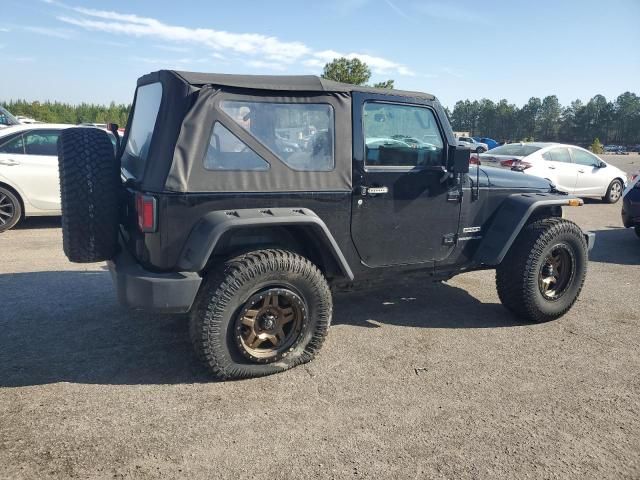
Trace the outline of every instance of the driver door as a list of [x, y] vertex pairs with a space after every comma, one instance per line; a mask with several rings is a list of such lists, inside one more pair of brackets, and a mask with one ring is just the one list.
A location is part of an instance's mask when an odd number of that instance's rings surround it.
[[370, 267], [443, 261], [453, 250], [458, 229], [461, 201], [459, 188], [445, 171], [446, 141], [432, 104], [398, 103], [398, 98], [381, 95], [354, 94], [354, 180], [355, 188], [353, 196], [351, 235], [362, 262]]

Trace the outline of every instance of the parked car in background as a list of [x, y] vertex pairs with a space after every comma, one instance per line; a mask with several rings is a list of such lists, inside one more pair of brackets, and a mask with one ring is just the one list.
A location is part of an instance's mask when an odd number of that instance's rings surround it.
[[20, 124], [29, 124], [40, 123], [40, 122], [30, 117], [22, 116], [18, 116], [14, 117], [19, 121]]
[[472, 152], [481, 153], [485, 152], [489, 150], [488, 144], [478, 142], [471, 137], [458, 137], [457, 140], [459, 146], [470, 148]]
[[0, 106], [0, 128], [5, 128], [14, 125], [19, 125], [20, 123], [11, 113], [4, 108]]
[[477, 142], [487, 144], [488, 150], [490, 150], [500, 145], [501, 144], [497, 141], [491, 138], [487, 137], [471, 137]]
[[628, 155], [629, 153], [626, 147], [617, 145], [607, 145], [603, 147], [605, 153], [610, 154]]
[[585, 149], [576, 146], [554, 143], [531, 142], [529, 143], [512, 143], [493, 148], [491, 152], [479, 155], [479, 160], [482, 165], [493, 166], [518, 171], [550, 180], [558, 190], [582, 197], [592, 197], [599, 198], [608, 203], [614, 203], [619, 200], [627, 182], [627, 177], [625, 172], [605, 162], [596, 155]]
[[625, 227], [630, 228], [634, 228], [636, 234], [640, 239], [640, 171], [631, 177], [632, 178], [623, 194], [623, 203], [621, 213], [622, 221]]
[[[18, 223], [21, 218], [32, 216], [53, 216], [61, 214], [57, 148], [57, 142], [62, 130], [75, 125], [38, 123], [14, 125], [0, 130], [0, 232], [10, 229]], [[115, 137], [108, 132], [111, 142], [115, 146]]]

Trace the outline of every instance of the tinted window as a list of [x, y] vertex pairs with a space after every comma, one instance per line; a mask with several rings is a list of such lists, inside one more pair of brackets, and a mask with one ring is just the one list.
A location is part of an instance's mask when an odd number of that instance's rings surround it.
[[142, 175], [147, 158], [152, 136], [161, 102], [162, 96], [162, 86], [159, 82], [138, 87], [132, 122], [128, 132], [128, 137], [126, 146], [122, 161], [123, 166], [134, 176]]
[[24, 134], [25, 154], [34, 155], [57, 156], [57, 142], [61, 131], [44, 131], [35, 130]]
[[204, 167], [209, 170], [241, 170], [264, 171], [269, 169], [269, 164], [230, 131], [220, 123], [216, 122], [214, 126], [207, 151], [204, 160]]
[[367, 102], [364, 107], [363, 116], [363, 124], [365, 140], [366, 165], [376, 167], [396, 166], [415, 167], [434, 165], [439, 166], [444, 164], [443, 153], [443, 142], [433, 113], [429, 108], [407, 105], [401, 105], [371, 102]]
[[600, 160], [595, 156], [587, 152], [578, 149], [572, 148], [571, 153], [574, 163], [585, 166], [596, 166], [600, 164]]
[[332, 106], [327, 104], [302, 104], [236, 101], [222, 101], [221, 109], [271, 151], [292, 169], [306, 171], [329, 171], [334, 169], [334, 114]]
[[571, 163], [571, 157], [567, 148], [555, 148], [546, 152], [542, 155], [545, 160], [559, 162], [567, 163]]
[[490, 154], [497, 155], [504, 155], [523, 156], [527, 156], [541, 149], [541, 147], [531, 145], [513, 144], [506, 144], [492, 149]]
[[12, 136], [9, 140], [4, 139], [0, 140], [0, 153], [11, 154], [24, 154], [24, 146], [23, 137], [21, 133], [16, 136]]

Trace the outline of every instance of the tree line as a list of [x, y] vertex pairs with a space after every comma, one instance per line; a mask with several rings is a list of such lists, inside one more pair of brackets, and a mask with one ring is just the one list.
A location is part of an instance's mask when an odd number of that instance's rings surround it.
[[[586, 103], [576, 99], [567, 106], [562, 106], [554, 94], [543, 99], [533, 97], [520, 108], [504, 99], [496, 103], [488, 99], [457, 101], [452, 111], [447, 110], [454, 131], [470, 132], [474, 136], [490, 137], [500, 141], [555, 141], [588, 146], [598, 139], [604, 144], [631, 145], [640, 144], [640, 97], [634, 93], [626, 92], [609, 102], [603, 95], [596, 95]], [[23, 115], [43, 122], [76, 124], [85, 122], [98, 123], [117, 122], [121, 127], [126, 125], [130, 105], [112, 103], [108, 106], [85, 103], [74, 105], [58, 102], [30, 102], [19, 100], [0, 103], [14, 115]], [[359, 85], [367, 85], [372, 74], [368, 65], [357, 58], [337, 58], [325, 65], [322, 78]], [[394, 88], [394, 80], [389, 80], [372, 85], [379, 88]]]
[[611, 102], [602, 95], [596, 95], [586, 103], [576, 99], [567, 106], [562, 106], [555, 95], [548, 96], [543, 99], [532, 97], [525, 105], [520, 108], [504, 99], [496, 103], [487, 99], [458, 101], [452, 111], [448, 112], [454, 131], [468, 131], [474, 136], [490, 137], [500, 141], [557, 141], [570, 144], [589, 145], [597, 138], [603, 143], [629, 146], [640, 144], [640, 96], [630, 92], [624, 92]]
[[22, 116], [29, 117], [41, 122], [50, 123], [78, 124], [81, 123], [117, 123], [121, 126], [125, 126], [127, 121], [130, 105], [112, 103], [108, 105], [90, 104], [84, 103], [76, 105], [59, 102], [37, 102], [39, 101], [28, 102], [24, 100], [13, 100], [0, 103], [5, 108], [15, 116]]

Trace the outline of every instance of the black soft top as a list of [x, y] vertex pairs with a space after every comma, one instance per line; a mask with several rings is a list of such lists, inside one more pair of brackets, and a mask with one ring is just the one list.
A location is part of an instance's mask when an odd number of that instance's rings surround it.
[[160, 77], [172, 76], [193, 87], [200, 88], [206, 85], [212, 85], [255, 90], [301, 92], [342, 92], [346, 93], [359, 92], [376, 93], [431, 100], [436, 98], [432, 95], [427, 93], [389, 89], [384, 89], [347, 84], [324, 79], [314, 75], [245, 75], [191, 72], [168, 70], [162, 70], [145, 75], [138, 80], [138, 86], [159, 81]]

